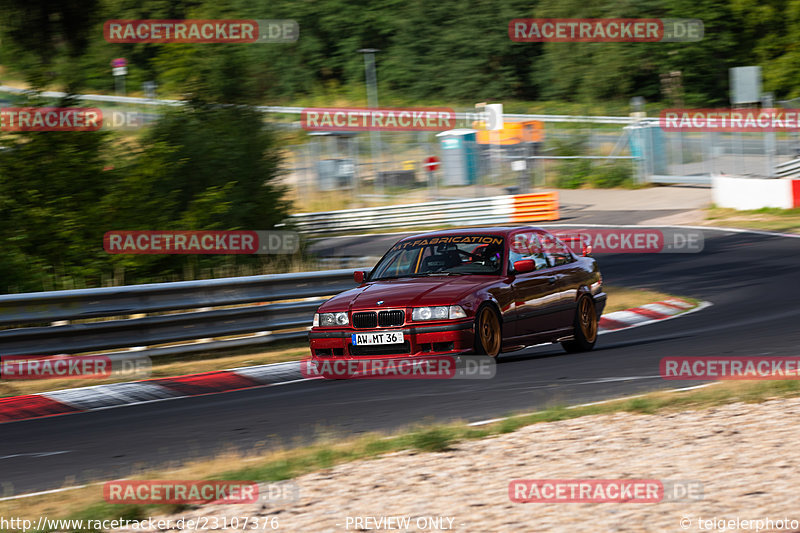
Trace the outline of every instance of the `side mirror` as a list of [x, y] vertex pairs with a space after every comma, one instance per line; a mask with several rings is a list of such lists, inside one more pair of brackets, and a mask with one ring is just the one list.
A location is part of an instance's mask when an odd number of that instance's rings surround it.
[[353, 276], [356, 283], [360, 284], [364, 283], [364, 281], [366, 277], [366, 272], [364, 271], [355, 271]]
[[521, 274], [532, 272], [536, 269], [536, 265], [534, 260], [530, 259], [522, 259], [513, 263], [513, 267], [516, 273]]
[[586, 257], [592, 257], [592, 249], [591, 245], [585, 245], [582, 251], [582, 255]]

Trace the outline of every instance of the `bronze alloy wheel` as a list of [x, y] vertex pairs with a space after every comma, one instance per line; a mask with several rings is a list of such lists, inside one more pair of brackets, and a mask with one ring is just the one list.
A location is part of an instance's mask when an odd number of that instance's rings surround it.
[[574, 333], [572, 339], [561, 341], [562, 346], [568, 353], [584, 352], [592, 350], [597, 339], [598, 329], [598, 318], [594, 301], [589, 295], [582, 295], [578, 301], [576, 306], [573, 329]]
[[499, 354], [502, 340], [500, 323], [497, 315], [489, 306], [485, 306], [481, 310], [478, 317], [477, 334], [477, 340], [479, 344], [480, 353], [495, 357]]
[[587, 297], [581, 299], [580, 304], [579, 313], [580, 327], [585, 340], [590, 343], [594, 343], [596, 339], [597, 335], [598, 324], [595, 307], [591, 299]]

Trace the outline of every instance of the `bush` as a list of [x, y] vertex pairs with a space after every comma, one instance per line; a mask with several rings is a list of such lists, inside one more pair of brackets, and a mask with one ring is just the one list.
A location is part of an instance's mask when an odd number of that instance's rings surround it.
[[570, 189], [575, 189], [580, 187], [589, 182], [592, 171], [592, 165], [591, 160], [585, 159], [577, 159], [575, 160], [563, 160], [558, 163], [557, 172], [556, 186], [559, 188]]
[[590, 182], [593, 187], [602, 188], [625, 187], [631, 187], [634, 185], [632, 164], [628, 161], [614, 161], [598, 165], [591, 171]]
[[[555, 186], [559, 188], [574, 189], [587, 185], [598, 188], [631, 187], [635, 186], [632, 163], [627, 160], [609, 160], [570, 159], [566, 160], [558, 160], [556, 167], [556, 179]], [[550, 144], [550, 149], [558, 156], [584, 156], [591, 153], [588, 146], [588, 135], [581, 133], [553, 139]]]

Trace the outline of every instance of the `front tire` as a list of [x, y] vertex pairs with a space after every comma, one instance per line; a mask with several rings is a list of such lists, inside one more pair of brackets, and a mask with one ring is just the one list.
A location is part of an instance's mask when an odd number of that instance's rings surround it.
[[597, 340], [598, 320], [596, 309], [592, 298], [588, 296], [582, 296], [579, 300], [576, 309], [576, 314], [574, 322], [574, 340], [564, 341], [561, 344], [565, 351], [569, 353], [583, 352], [592, 350]]
[[490, 305], [485, 305], [479, 309], [476, 319], [474, 348], [476, 354], [496, 357], [500, 352], [502, 341], [502, 332], [499, 315]]

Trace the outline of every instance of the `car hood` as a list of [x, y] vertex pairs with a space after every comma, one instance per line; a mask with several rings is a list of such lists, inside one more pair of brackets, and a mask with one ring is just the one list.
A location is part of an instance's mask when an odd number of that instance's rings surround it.
[[[363, 286], [342, 293], [332, 298], [320, 307], [320, 312], [384, 308], [398, 308], [457, 304], [463, 297], [497, 280], [494, 276], [479, 276], [466, 275], [458, 276], [395, 279], [370, 282]], [[384, 302], [379, 306], [378, 301]]]

